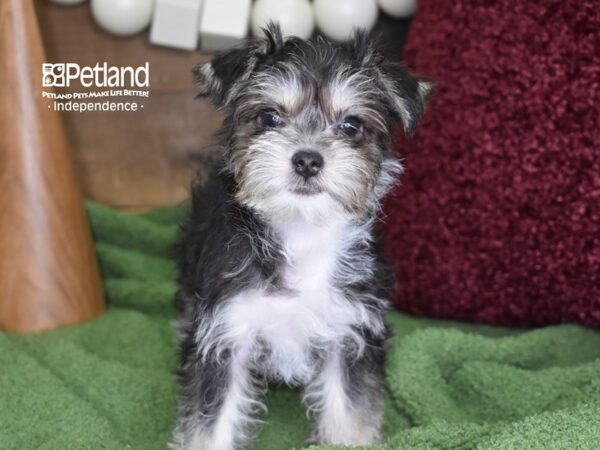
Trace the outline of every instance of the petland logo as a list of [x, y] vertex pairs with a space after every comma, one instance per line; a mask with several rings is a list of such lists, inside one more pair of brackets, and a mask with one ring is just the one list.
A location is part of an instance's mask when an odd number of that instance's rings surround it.
[[[105, 62], [100, 62], [93, 66], [81, 66], [75, 63], [42, 63], [42, 98], [51, 101], [47, 107], [56, 111], [77, 112], [81, 113], [94, 112], [134, 112], [144, 108], [146, 102], [150, 96], [149, 83], [149, 63], [136, 67], [124, 67], [110, 66]], [[73, 83], [76, 89], [68, 89]], [[66, 88], [56, 90], [47, 88]], [[78, 89], [81, 85], [84, 89]]]
[[122, 67], [110, 66], [105, 62], [103, 63], [98, 63], [94, 66], [81, 66], [75, 63], [44, 63], [42, 66], [42, 73], [43, 87], [69, 87], [73, 81], [77, 80], [85, 87], [92, 87], [101, 88], [105, 87], [116, 88], [135, 87], [140, 88], [149, 86], [149, 63], [147, 62], [142, 66], [135, 68], [126, 66]]

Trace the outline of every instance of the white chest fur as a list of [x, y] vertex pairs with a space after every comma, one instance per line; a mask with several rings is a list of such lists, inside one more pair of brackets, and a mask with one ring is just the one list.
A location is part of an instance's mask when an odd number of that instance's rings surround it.
[[217, 334], [220, 343], [234, 349], [233, 354], [243, 358], [253, 358], [264, 357], [265, 348], [268, 356], [266, 364], [261, 364], [271, 375], [290, 383], [300, 382], [310, 377], [313, 369], [311, 356], [315, 348], [327, 348], [340, 343], [346, 336], [362, 342], [352, 325], [359, 326], [369, 321], [369, 312], [362, 304], [349, 301], [336, 286], [334, 282], [345, 253], [359, 235], [346, 225], [336, 224], [321, 226], [310, 225], [305, 222], [289, 222], [277, 227], [283, 244], [286, 262], [282, 272], [285, 290], [272, 293], [258, 287], [242, 292], [225, 304], [219, 315], [221, 325]]

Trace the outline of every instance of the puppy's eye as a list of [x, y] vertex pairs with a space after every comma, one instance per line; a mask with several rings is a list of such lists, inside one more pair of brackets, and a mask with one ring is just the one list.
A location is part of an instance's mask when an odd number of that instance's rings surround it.
[[283, 125], [283, 120], [276, 112], [272, 111], [263, 111], [259, 116], [259, 122], [262, 127], [270, 128], [274, 128]]
[[354, 116], [347, 116], [343, 121], [340, 127], [343, 133], [349, 137], [354, 138], [359, 137], [363, 129], [363, 125], [362, 121], [358, 118]]

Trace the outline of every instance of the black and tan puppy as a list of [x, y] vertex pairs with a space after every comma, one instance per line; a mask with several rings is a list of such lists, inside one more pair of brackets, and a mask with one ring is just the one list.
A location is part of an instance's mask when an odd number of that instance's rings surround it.
[[393, 283], [391, 271], [377, 253], [374, 230], [381, 200], [403, 169], [391, 151], [392, 131], [399, 120], [408, 134], [416, 127], [431, 85], [408, 74], [399, 64], [384, 61], [359, 31], [350, 44], [334, 44], [319, 38], [311, 42], [293, 38], [284, 39], [276, 25], [266, 30], [266, 38], [251, 41], [245, 46], [221, 55], [195, 70], [202, 94], [210, 99], [227, 114], [219, 134], [222, 157], [207, 185], [194, 189], [192, 208], [183, 230], [180, 261], [180, 289], [175, 300], [179, 311], [180, 351], [180, 416], [172, 444], [174, 449], [227, 450], [241, 447], [249, 440], [267, 381], [276, 380], [303, 387], [305, 404], [315, 417], [314, 440], [323, 444], [376, 444], [381, 438], [384, 342], [388, 335], [384, 315]]

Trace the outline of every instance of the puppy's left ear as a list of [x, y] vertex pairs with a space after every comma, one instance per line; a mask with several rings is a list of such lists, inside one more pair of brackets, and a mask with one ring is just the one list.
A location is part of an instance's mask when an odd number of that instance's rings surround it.
[[357, 68], [365, 68], [371, 72], [387, 98], [388, 104], [393, 115], [402, 121], [406, 135], [411, 135], [416, 128], [425, 108], [426, 103], [434, 87], [434, 83], [423, 79], [419, 79], [407, 72], [400, 63], [393, 63], [385, 61], [383, 55], [375, 50], [373, 41], [365, 31], [356, 29], [351, 40], [345, 48], [349, 53], [353, 66]]
[[390, 107], [403, 123], [404, 130], [406, 135], [410, 136], [416, 128], [425, 109], [426, 104], [434, 88], [434, 82], [417, 78], [408, 72], [398, 63], [394, 63], [382, 62], [378, 67], [380, 82], [388, 98]]
[[265, 37], [248, 41], [242, 46], [217, 55], [212, 61], [195, 67], [192, 71], [199, 89], [198, 96], [209, 98], [216, 107], [227, 107], [236, 94], [240, 92], [243, 86], [260, 63], [282, 51], [284, 44], [284, 40], [279, 26], [271, 22], [264, 31]]

